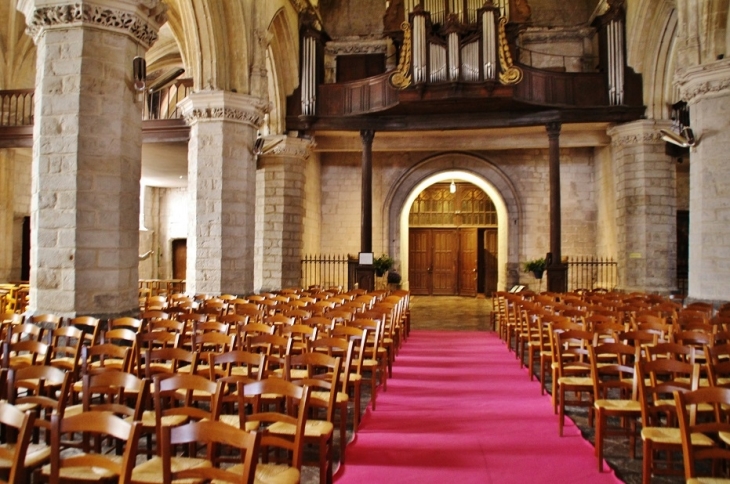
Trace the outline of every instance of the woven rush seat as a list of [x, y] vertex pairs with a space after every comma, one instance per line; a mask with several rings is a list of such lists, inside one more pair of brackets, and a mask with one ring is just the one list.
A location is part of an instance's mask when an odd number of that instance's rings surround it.
[[640, 402], [635, 400], [611, 400], [599, 399], [594, 402], [595, 408], [599, 408], [609, 410], [619, 411], [634, 412], [640, 412], [641, 408]]
[[584, 386], [588, 388], [592, 388], [593, 384], [592, 378], [588, 377], [573, 377], [567, 376], [569, 377], [562, 377], [558, 379], [559, 384], [565, 384], [573, 386]]
[[[134, 483], [144, 483], [155, 484], [163, 482], [162, 459], [159, 457], [155, 457], [133, 468], [132, 479]], [[171, 457], [171, 468], [172, 472], [177, 472], [190, 469], [204, 467], [211, 467], [211, 463], [206, 459], [201, 458], [179, 457]], [[182, 479], [174, 481], [177, 484], [194, 484], [200, 481], [197, 479]]]
[[[268, 464], [260, 463], [256, 465], [254, 484], [295, 484], [300, 482], [300, 472], [295, 468], [284, 465], [266, 463]], [[229, 472], [240, 473], [242, 467], [241, 463], [228, 468]]]
[[693, 478], [686, 481], [686, 484], [730, 484], [730, 479], [705, 477], [700, 478]]
[[[62, 467], [59, 474], [61, 479], [66, 480], [91, 481], [97, 482], [101, 479], [112, 479], [116, 474], [107, 469], [99, 467], [77, 467]], [[41, 474], [47, 480], [50, 475], [50, 464], [46, 464], [41, 469]], [[124, 456], [108, 456], [109, 459], [121, 465]], [[89, 455], [82, 452], [78, 452], [73, 456], [80, 456]]]
[[[161, 421], [163, 426], [177, 426], [182, 424], [186, 421], [188, 417], [183, 415], [168, 415], [166, 416], [162, 416]], [[147, 428], [156, 428], [156, 414], [154, 410], [148, 410], [143, 412], [141, 421], [143, 426]], [[126, 421], [131, 421], [131, 418], [127, 418]]]
[[[36, 467], [41, 463], [49, 458], [51, 449], [48, 445], [30, 443], [27, 449], [24, 464], [24, 468], [31, 468]], [[0, 469], [9, 469], [13, 464], [9, 459], [0, 458]], [[10, 452], [15, 452], [16, 443], [2, 443], [0, 447]]]
[[[326, 420], [306, 420], [304, 435], [307, 437], [317, 437], [331, 433], [334, 428], [333, 423]], [[277, 422], [268, 427], [268, 431], [274, 434], [281, 434], [293, 436], [295, 435], [296, 429], [295, 425], [282, 422]]]
[[[233, 427], [238, 428], [240, 427], [240, 421], [238, 415], [227, 414], [223, 414], [218, 417], [218, 421], [219, 421]], [[260, 422], [251, 420], [245, 420], [245, 430], [250, 432], [259, 429]]]
[[[653, 427], [646, 427], [641, 429], [641, 435], [642, 439], [649, 439], [656, 443], [663, 444], [672, 444], [681, 445], [681, 432], [679, 428]], [[695, 433], [691, 435], [692, 445], [711, 446], [713, 445], [713, 440], [701, 433]]]

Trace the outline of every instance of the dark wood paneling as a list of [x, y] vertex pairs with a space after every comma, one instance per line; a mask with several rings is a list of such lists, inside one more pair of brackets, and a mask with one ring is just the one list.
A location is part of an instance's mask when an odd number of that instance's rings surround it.
[[384, 54], [355, 54], [353, 55], [342, 55], [337, 57], [337, 82], [340, 83], [364, 79], [370, 77], [376, 76], [385, 72], [385, 58]]
[[409, 234], [409, 288], [412, 294], [417, 295], [429, 295], [431, 292], [430, 277], [431, 257], [430, 229], [410, 229]]
[[470, 228], [468, 229], [460, 229], [459, 234], [459, 238], [460, 242], [459, 247], [459, 294], [463, 296], [475, 296], [477, 292], [477, 228]]
[[457, 229], [433, 229], [432, 233], [433, 239], [432, 265], [433, 295], [455, 295], [457, 292], [457, 270], [458, 238]]

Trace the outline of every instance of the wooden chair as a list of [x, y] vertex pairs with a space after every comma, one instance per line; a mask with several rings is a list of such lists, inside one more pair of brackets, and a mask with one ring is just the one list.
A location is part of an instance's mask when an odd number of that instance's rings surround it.
[[[266, 476], [276, 475], [278, 483], [294, 484], [300, 481], [303, 454], [304, 434], [307, 418], [307, 412], [309, 407], [310, 389], [279, 378], [271, 378], [244, 385], [239, 391], [240, 394], [252, 399], [252, 412], [246, 419], [260, 423], [257, 432], [261, 434], [260, 446], [263, 462], [258, 463], [256, 469], [256, 477], [264, 482]], [[286, 400], [284, 412], [271, 411], [264, 406], [265, 396], [270, 394], [280, 395]], [[269, 428], [275, 425], [284, 425], [293, 426], [294, 431], [289, 437], [270, 433]], [[285, 460], [276, 463], [270, 463], [270, 451], [285, 451]]]
[[132, 348], [128, 347], [118, 346], [111, 343], [105, 343], [92, 346], [83, 346], [81, 349], [81, 375], [94, 374], [106, 371], [124, 371], [126, 372], [131, 370], [131, 362]]
[[[284, 375], [287, 380], [303, 386], [308, 386], [311, 390], [309, 402], [311, 411], [319, 410], [324, 412], [323, 418], [315, 419], [309, 417], [305, 425], [304, 436], [305, 444], [310, 443], [318, 447], [320, 478], [320, 484], [332, 483], [333, 477], [333, 453], [334, 413], [337, 389], [339, 383], [342, 359], [317, 352], [309, 352], [296, 355], [287, 355]], [[296, 425], [278, 423], [269, 427], [268, 431], [275, 435], [293, 436], [296, 431]], [[305, 371], [305, 375], [294, 377], [293, 372], [296, 367]]]
[[247, 344], [247, 351], [254, 353], [262, 353], [266, 355], [266, 365], [262, 372], [262, 378], [266, 378], [271, 375], [276, 376], [277, 370], [283, 370], [285, 363], [285, 357], [291, 354], [291, 349], [293, 342], [292, 338], [270, 334], [261, 334], [248, 338]]
[[367, 329], [348, 326], [337, 326], [332, 332], [332, 337], [344, 339], [353, 343], [353, 354], [351, 359], [350, 370], [347, 374], [342, 373], [341, 380], [346, 385], [344, 390], [348, 395], [352, 394], [352, 400], [354, 405], [353, 414], [353, 435], [356, 434], [360, 417], [361, 406], [360, 402], [361, 398], [361, 384], [363, 379], [362, 370], [362, 363], [366, 355]]
[[30, 410], [25, 412], [8, 403], [0, 401], [0, 423], [5, 429], [5, 434], [8, 435], [7, 428], [12, 428], [16, 430], [13, 440], [5, 440], [0, 446], [0, 470], [7, 475], [5, 483], [10, 484], [24, 484], [30, 481], [29, 471], [43, 463], [50, 455], [50, 449], [40, 455], [35, 452], [28, 453], [35, 416]]
[[[63, 416], [68, 401], [72, 379], [70, 374], [60, 369], [47, 365], [35, 365], [17, 369], [11, 369], [8, 373], [8, 401], [13, 404], [23, 409], [32, 409], [36, 416], [34, 423], [34, 444], [39, 442], [40, 429], [45, 432], [45, 441], [50, 443], [51, 423], [51, 414], [58, 414]], [[41, 452], [43, 448], [33, 449]]]
[[[342, 362], [342, 370], [340, 374], [339, 384], [336, 392], [334, 404], [339, 411], [339, 424], [340, 462], [344, 464], [345, 456], [345, 450], [347, 442], [346, 427], [348, 416], [349, 395], [347, 390], [349, 386], [349, 380], [353, 356], [354, 344], [354, 340], [330, 337], [323, 337], [315, 340], [312, 344], [311, 350], [314, 352], [322, 352], [331, 357], [340, 357]], [[355, 432], [355, 428], [353, 428], [353, 436]], [[321, 398], [322, 395], [317, 395]]]
[[41, 314], [39, 315], [34, 315], [26, 318], [26, 322], [37, 326], [41, 328], [41, 336], [40, 340], [46, 339], [49, 343], [51, 339], [46, 336], [61, 325], [61, 317], [53, 314]]
[[378, 349], [380, 346], [382, 330], [382, 323], [371, 319], [356, 319], [348, 324], [350, 326], [368, 330], [367, 340], [365, 345], [366, 353], [362, 363], [362, 372], [369, 372], [369, 382], [371, 389], [371, 403], [374, 411], [376, 408], [376, 403], [377, 389], [378, 385], [382, 385], [384, 392], [387, 388], [387, 355], [379, 354]]
[[[636, 419], [641, 416], [641, 406], [638, 400], [637, 380], [635, 374], [635, 365], [637, 358], [637, 348], [621, 343], [606, 343], [589, 347], [593, 388], [596, 427], [595, 444], [595, 453], [598, 460], [598, 466], [599, 472], [603, 472], [604, 440], [610, 430], [614, 433], [628, 434], [630, 445], [630, 457], [635, 458], [636, 424]], [[609, 417], [619, 417], [621, 424], [620, 428], [609, 429], [608, 424]], [[628, 421], [628, 430], [624, 427]]]
[[[549, 324], [553, 338], [552, 342], [554, 363], [557, 371], [556, 379], [553, 380], [553, 395], [557, 396], [556, 401], [559, 419], [559, 436], [563, 435], [565, 407], [569, 405], [588, 407], [589, 422], [592, 422], [594, 388], [589, 357], [589, 348], [592, 344], [593, 333], [587, 331], [571, 329], [564, 331], [557, 331], [557, 324]], [[569, 393], [574, 395], [573, 399], [566, 398]]]
[[[698, 484], [705, 481], [698, 479], [698, 470], [697, 461], [711, 460], [713, 473], [716, 478], [724, 466], [727, 473], [727, 463], [730, 459], [730, 451], [727, 446], [730, 434], [730, 426], [723, 408], [730, 406], [730, 389], [726, 388], [710, 387], [688, 392], [678, 392], [674, 394], [678, 414], [684, 461], [685, 478], [689, 484]], [[697, 420], [698, 408], [701, 404], [713, 406], [712, 420], [701, 422]], [[700, 433], [712, 440], [714, 445], [710, 446], [693, 446], [694, 435]], [[730, 483], [728, 476], [724, 475], [724, 479], [714, 479], [709, 481], [715, 483]]]
[[45, 365], [49, 360], [51, 349], [50, 345], [34, 340], [23, 340], [13, 343], [3, 342], [3, 352], [2, 367], [5, 369], [15, 369], [37, 365]]
[[[671, 358], [660, 358], [647, 361], [638, 361], [636, 369], [642, 420], [641, 436], [643, 443], [643, 484], [650, 484], [652, 475], [677, 473], [673, 468], [672, 453], [681, 452], [681, 437], [676, 414], [676, 408], [673, 393], [695, 390], [699, 387], [699, 365]], [[656, 452], [666, 452], [666, 467], [662, 469], [654, 465]], [[698, 446], [701, 442], [699, 437], [694, 443]]]
[[107, 328], [107, 331], [122, 328], [130, 330], [136, 333], [140, 331], [143, 325], [143, 321], [140, 319], [129, 317], [122, 317], [109, 320]]
[[[261, 435], [256, 432], [247, 432], [216, 421], [200, 421], [173, 428], [167, 427], [163, 428], [161, 444], [162, 450], [162, 483], [167, 484], [185, 479], [197, 482], [221, 482], [253, 484], [259, 451]], [[180, 462], [185, 457], [175, 457], [173, 451], [174, 446], [185, 444], [205, 444], [207, 452], [206, 461], [203, 465], [196, 460], [195, 465], [179, 470]], [[239, 464], [224, 469], [216, 466], [218, 459], [219, 445], [224, 445], [230, 448], [236, 448], [239, 452]]]
[[[113, 479], [121, 483], [130, 483], [134, 466], [137, 446], [142, 426], [139, 422], [127, 422], [111, 413], [102, 411], [90, 411], [74, 416], [64, 417], [54, 413], [51, 422], [51, 461], [49, 465], [44, 466], [38, 476], [41, 480], [54, 484], [65, 482], [76, 484], [80, 481], [87, 482], [107, 482]], [[99, 447], [101, 437], [112, 437], [126, 442], [121, 458], [104, 454]], [[83, 453], [70, 454], [63, 452], [62, 437], [66, 434], [82, 434], [82, 440], [78, 443], [82, 447]], [[89, 435], [97, 437], [96, 448], [92, 448]]]
[[48, 356], [48, 361], [51, 366], [55, 366], [66, 371], [70, 372], [76, 381], [79, 377], [79, 365], [81, 353], [81, 348], [84, 342], [85, 336], [83, 331], [73, 326], [64, 326], [53, 331], [52, 336], [50, 352]]

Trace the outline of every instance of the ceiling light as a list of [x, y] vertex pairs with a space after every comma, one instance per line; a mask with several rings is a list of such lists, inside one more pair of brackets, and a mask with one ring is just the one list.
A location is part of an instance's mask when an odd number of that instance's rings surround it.
[[452, 179], [451, 185], [450, 183], [449, 190], [451, 194], [452, 192], [452, 194], [456, 192], [456, 186], [454, 181]]

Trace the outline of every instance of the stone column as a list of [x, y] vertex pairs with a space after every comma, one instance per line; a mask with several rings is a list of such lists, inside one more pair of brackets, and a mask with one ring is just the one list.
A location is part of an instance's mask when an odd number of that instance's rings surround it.
[[0, 281], [8, 281], [14, 279], [12, 275], [14, 238], [14, 150], [6, 149], [0, 149]]
[[266, 104], [258, 98], [247, 95], [221, 91], [201, 91], [190, 95], [180, 104], [184, 117], [191, 128], [188, 152], [188, 185], [189, 207], [186, 289], [190, 293], [231, 294], [246, 294], [253, 292], [254, 276], [255, 208], [256, 192], [256, 158], [253, 152], [257, 128], [262, 123]]
[[51, 312], [66, 316], [81, 315], [111, 316], [129, 313], [138, 308], [138, 239], [139, 185], [141, 165], [141, 106], [133, 87], [132, 59], [142, 55], [156, 39], [159, 26], [164, 20], [164, 6], [157, 0], [80, 0], [64, 5], [52, 0], [19, 0], [18, 7], [25, 15], [29, 33], [37, 44], [37, 55], [32, 172], [30, 310], [35, 313]]
[[616, 177], [617, 254], [619, 287], [627, 292], [638, 291], [667, 294], [676, 289], [676, 261], [677, 257], [676, 226], [676, 168], [671, 158], [665, 154], [665, 144], [658, 130], [669, 127], [669, 123], [650, 120], [641, 120], [614, 127], [607, 132], [611, 138]]
[[688, 102], [690, 110], [690, 126], [698, 143], [690, 150], [690, 213], [689, 246], [689, 298], [711, 301], [730, 301], [730, 208], [730, 172], [728, 168], [728, 157], [730, 153], [730, 116], [730, 60], [724, 60], [686, 69], [678, 74], [678, 82], [682, 99]]
[[257, 243], [256, 261], [261, 260], [261, 276], [260, 291], [277, 290], [286, 287], [299, 287], [301, 283], [301, 260], [303, 248], [303, 239], [305, 204], [305, 166], [314, 146], [311, 140], [281, 136], [277, 136], [272, 140], [274, 144], [272, 150], [258, 157], [257, 186], [258, 195], [257, 202], [263, 205], [257, 224], [257, 242], [260, 237], [262, 242]]

